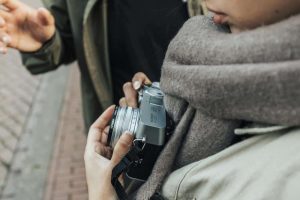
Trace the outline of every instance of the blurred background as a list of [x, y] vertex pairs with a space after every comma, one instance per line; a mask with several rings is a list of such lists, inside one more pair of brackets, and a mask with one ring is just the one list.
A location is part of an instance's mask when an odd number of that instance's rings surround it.
[[[22, 66], [20, 57], [18, 52], [10, 50], [7, 55], [0, 55], [0, 200], [88, 200], [85, 178], [83, 158], [86, 136], [84, 132], [83, 121], [81, 111], [79, 74], [78, 69], [76, 64], [61, 67], [56, 71], [38, 76], [33, 76]], [[38, 0], [24, 0], [24, 2], [36, 7], [40, 7], [42, 3]]]

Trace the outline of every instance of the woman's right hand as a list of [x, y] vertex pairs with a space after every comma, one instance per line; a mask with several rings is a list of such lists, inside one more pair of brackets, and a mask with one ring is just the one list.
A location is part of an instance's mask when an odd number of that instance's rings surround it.
[[32, 52], [36, 51], [41, 48], [43, 44], [53, 37], [55, 31], [55, 27], [54, 18], [48, 10], [44, 8], [35, 9], [23, 3], [18, 0], [0, 0], [0, 53], [6, 53], [8, 47], [14, 48], [21, 51], [26, 52]]
[[152, 83], [148, 77], [143, 73], [141, 72], [137, 72], [132, 79], [132, 81], [130, 82], [125, 83], [123, 86], [124, 97], [120, 99], [119, 104], [121, 107], [125, 107], [128, 106], [136, 108], [138, 105], [138, 95], [137, 91], [145, 84], [150, 84]]

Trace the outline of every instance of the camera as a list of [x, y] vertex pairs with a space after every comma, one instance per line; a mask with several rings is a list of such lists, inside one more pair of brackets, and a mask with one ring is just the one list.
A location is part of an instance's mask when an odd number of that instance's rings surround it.
[[133, 145], [137, 145], [141, 146], [141, 159], [129, 168], [127, 175], [129, 178], [141, 180], [145, 181], [150, 174], [157, 158], [165, 143], [167, 138], [166, 132], [167, 126], [167, 116], [163, 101], [164, 94], [160, 89], [159, 82], [155, 82], [150, 85], [144, 85], [140, 91], [139, 89], [138, 102], [138, 108], [126, 107], [116, 107], [110, 124], [110, 128], [108, 136], [108, 142], [111, 147], [114, 147], [121, 135], [126, 131], [131, 132], [134, 136], [134, 140]]

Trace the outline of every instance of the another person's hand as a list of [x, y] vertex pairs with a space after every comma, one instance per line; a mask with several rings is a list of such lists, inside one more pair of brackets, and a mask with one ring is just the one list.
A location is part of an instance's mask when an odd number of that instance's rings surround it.
[[53, 37], [55, 30], [54, 18], [48, 10], [44, 8], [35, 9], [23, 3], [18, 0], [0, 0], [0, 53], [6, 53], [8, 47], [14, 48], [21, 51], [26, 52], [32, 52], [36, 51], [41, 48], [44, 43]]
[[132, 79], [132, 82], [128, 82], [123, 85], [123, 91], [125, 96], [124, 97], [120, 99], [119, 104], [122, 107], [128, 106], [136, 108], [138, 103], [137, 94], [137, 90], [140, 89], [143, 84], [151, 84], [151, 82], [149, 78], [143, 73], [141, 72], [137, 72]]
[[124, 133], [118, 141], [113, 151], [107, 144], [108, 132], [109, 128], [107, 125], [111, 119], [114, 111], [114, 106], [111, 106], [103, 113], [91, 127], [88, 135], [84, 158], [85, 162], [86, 175], [89, 195], [89, 200], [118, 200], [117, 195], [111, 183], [111, 177], [113, 169], [129, 151], [132, 145], [133, 137], [130, 133]]

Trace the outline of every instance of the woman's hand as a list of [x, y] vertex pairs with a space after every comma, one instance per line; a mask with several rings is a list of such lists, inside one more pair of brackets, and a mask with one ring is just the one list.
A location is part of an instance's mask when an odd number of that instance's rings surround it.
[[55, 30], [54, 18], [48, 10], [44, 8], [34, 9], [18, 0], [0, 0], [0, 53], [7, 53], [7, 47], [15, 48], [15, 49], [26, 52], [31, 52], [36, 51], [41, 48], [44, 43], [53, 37]]
[[129, 151], [132, 145], [133, 137], [130, 133], [124, 133], [118, 141], [113, 151], [107, 144], [108, 132], [109, 128], [107, 125], [111, 119], [114, 111], [114, 106], [111, 106], [98, 118], [90, 128], [88, 136], [87, 141], [84, 158], [85, 162], [86, 174], [88, 189], [89, 196], [89, 200], [117, 200], [117, 195], [111, 183], [111, 177], [113, 169]]
[[137, 95], [137, 90], [139, 90], [143, 84], [151, 84], [151, 82], [147, 76], [143, 73], [141, 72], [137, 72], [132, 79], [132, 82], [128, 82], [123, 85], [123, 90], [125, 97], [121, 98], [119, 102], [119, 105], [122, 107], [128, 106], [136, 108], [138, 104]]

